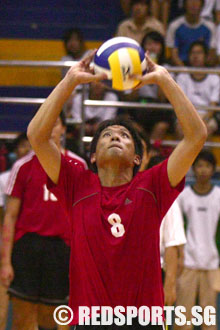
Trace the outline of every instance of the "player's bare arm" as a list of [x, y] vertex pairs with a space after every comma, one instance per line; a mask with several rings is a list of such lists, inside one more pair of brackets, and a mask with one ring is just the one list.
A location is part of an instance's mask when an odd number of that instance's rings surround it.
[[64, 104], [68, 99], [77, 85], [84, 84], [105, 79], [105, 74], [94, 74], [90, 69], [90, 64], [94, 55], [94, 51], [92, 53], [76, 64], [69, 70], [64, 78], [56, 87], [45, 101], [29, 124], [27, 134], [30, 142], [41, 164], [48, 175], [54, 183], [58, 182], [61, 158], [60, 152], [55, 144], [51, 139], [51, 133], [55, 123], [62, 109]]
[[207, 137], [207, 130], [205, 125], [193, 105], [170, 75], [166, 69], [153, 63], [150, 59], [146, 53], [146, 56], [149, 72], [144, 76], [137, 77], [141, 82], [138, 88], [146, 84], [157, 84], [162, 90], [173, 107], [183, 132], [183, 138], [169, 157], [168, 166], [168, 175], [171, 186], [175, 187], [183, 178], [188, 171], [199, 152], [202, 148]]
[[6, 211], [5, 213], [2, 233], [1, 260], [1, 262], [0, 277], [1, 281], [4, 286], [8, 287], [13, 279], [14, 274], [13, 273], [13, 269], [11, 263], [11, 257], [13, 245], [15, 228], [16, 221], [19, 213], [21, 204], [21, 200], [19, 198], [13, 197], [8, 197], [7, 202]]

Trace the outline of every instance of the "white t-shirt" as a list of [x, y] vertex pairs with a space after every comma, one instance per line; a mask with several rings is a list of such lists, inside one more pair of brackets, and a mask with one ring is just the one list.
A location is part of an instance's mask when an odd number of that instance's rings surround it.
[[220, 188], [217, 186], [213, 186], [212, 190], [207, 194], [201, 195], [195, 192], [191, 186], [187, 186], [179, 196], [177, 200], [183, 213], [184, 213], [187, 219], [187, 229], [186, 233], [187, 241], [184, 251], [184, 265], [189, 268], [207, 270], [217, 269], [219, 265], [219, 256], [215, 239], [217, 227], [220, 215]]
[[7, 184], [10, 173], [10, 170], [6, 171], [0, 174], [0, 207], [4, 207], [5, 205], [5, 191]]
[[[203, 80], [199, 81], [193, 79], [191, 75], [187, 73], [181, 73], [177, 76], [176, 81], [178, 85], [179, 85], [186, 95], [194, 105], [202, 105], [209, 106], [211, 102], [214, 102], [219, 103], [220, 97], [220, 79], [218, 75], [216, 75], [208, 74]], [[205, 114], [207, 111], [203, 110], [199, 110], [197, 111], [201, 114]]]
[[161, 267], [165, 266], [164, 265], [164, 256], [165, 250], [167, 247], [176, 246], [182, 245], [186, 243], [186, 239], [183, 222], [183, 217], [179, 206], [176, 200], [174, 202], [162, 221], [160, 229], [160, 247]]
[[[96, 107], [86, 106], [85, 109], [85, 120], [88, 120], [96, 117], [100, 120], [98, 121], [103, 121], [108, 119], [112, 119], [116, 117], [117, 112], [117, 108], [115, 107], [110, 107], [106, 106]], [[79, 93], [73, 98], [72, 108], [71, 109], [71, 114], [72, 118], [78, 122], [81, 122], [81, 115], [82, 99], [82, 95], [83, 94]], [[103, 102], [104, 101], [118, 101], [118, 99], [117, 95], [111, 92], [106, 92], [104, 96]], [[86, 95], [86, 98], [88, 98], [88, 95]]]

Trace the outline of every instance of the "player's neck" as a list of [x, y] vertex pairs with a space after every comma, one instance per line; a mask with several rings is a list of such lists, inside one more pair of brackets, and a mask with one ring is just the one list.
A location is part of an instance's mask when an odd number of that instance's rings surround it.
[[210, 181], [204, 182], [202, 182], [196, 181], [194, 185], [193, 186], [194, 190], [199, 193], [202, 194], [208, 193], [211, 190], [212, 186], [212, 185]]
[[102, 186], [109, 187], [119, 186], [130, 182], [132, 180], [133, 176], [133, 169], [129, 168], [126, 169], [118, 168], [113, 167], [115, 168], [109, 167], [107, 168], [99, 168], [98, 171], [98, 175]]

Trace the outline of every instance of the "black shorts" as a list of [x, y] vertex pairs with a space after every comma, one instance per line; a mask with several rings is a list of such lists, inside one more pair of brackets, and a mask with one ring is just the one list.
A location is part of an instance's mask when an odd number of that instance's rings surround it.
[[38, 235], [34, 233], [27, 233], [14, 244], [12, 255], [12, 263], [14, 270], [14, 279], [8, 291], [10, 295], [29, 301], [36, 303], [41, 303], [51, 305], [56, 305], [65, 304], [68, 302], [69, 286], [69, 265], [70, 249], [60, 237], [46, 237]]

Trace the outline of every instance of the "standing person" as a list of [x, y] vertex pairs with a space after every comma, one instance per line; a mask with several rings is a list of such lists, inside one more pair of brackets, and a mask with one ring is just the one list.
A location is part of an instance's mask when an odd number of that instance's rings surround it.
[[[193, 104], [197, 106], [217, 106], [220, 101], [220, 79], [218, 75], [211, 74], [191, 73], [181, 73], [177, 75], [176, 81], [182, 89]], [[189, 51], [188, 60], [189, 66], [199, 68], [205, 68], [207, 65], [206, 61], [208, 53], [208, 49], [203, 41], [195, 41], [190, 47]], [[202, 110], [198, 108], [198, 112], [206, 124], [209, 135], [213, 134], [218, 128], [218, 124], [213, 111]], [[181, 136], [181, 131], [177, 124], [177, 128], [176, 128], [178, 136]]]
[[[28, 134], [30, 142], [49, 177], [48, 186], [51, 191], [56, 194], [71, 217], [72, 227], [70, 274], [70, 299], [69, 304], [74, 313], [73, 323], [77, 329], [84, 329], [84, 325], [78, 327], [79, 317], [78, 306], [109, 306], [113, 307], [120, 305], [125, 307], [130, 306], [163, 306], [163, 294], [161, 276], [159, 245], [159, 231], [160, 223], [171, 205], [184, 186], [184, 177], [205, 142], [207, 134], [206, 128], [193, 106], [169, 74], [166, 69], [153, 63], [146, 54], [146, 59], [149, 71], [144, 77], [133, 77], [141, 81], [140, 85], [156, 83], [161, 87], [166, 96], [170, 100], [183, 127], [184, 137], [167, 160], [147, 171], [137, 173], [141, 163], [142, 153], [142, 142], [133, 127], [129, 123], [118, 120], [111, 120], [101, 123], [91, 143], [91, 161], [94, 171], [85, 171], [81, 168], [68, 162], [61, 156], [53, 142], [49, 138], [50, 134], [64, 103], [75, 87], [79, 84], [105, 79], [105, 74], [99, 74], [93, 75], [89, 69], [93, 53], [85, 59], [75, 65], [70, 69], [65, 77], [56, 87], [41, 107], [29, 125]], [[104, 329], [100, 326], [85, 326], [85, 329]], [[140, 329], [136, 318], [136, 326], [133, 322], [133, 329]], [[161, 325], [155, 325], [153, 329], [163, 329]], [[145, 329], [151, 329], [152, 325], [147, 325]], [[115, 329], [125, 329], [115, 325]], [[108, 325], [105, 329], [112, 328]]]
[[166, 43], [167, 47], [171, 49], [171, 58], [174, 66], [184, 66], [186, 63], [190, 46], [194, 41], [204, 41], [206, 45], [209, 49], [209, 54], [208, 61], [209, 65], [215, 64], [216, 56], [216, 31], [214, 23], [210, 21], [200, 18], [200, 14], [204, 1], [205, 0], [184, 0], [184, 4], [185, 14], [181, 16], [169, 24], [166, 39]]
[[[160, 231], [160, 252], [161, 266], [163, 274], [164, 290], [164, 301], [165, 305], [174, 305], [176, 301], [176, 288], [177, 278], [181, 273], [183, 269], [184, 256], [183, 249], [186, 242], [186, 238], [184, 230], [184, 225], [182, 213], [179, 206], [177, 201], [174, 202], [163, 219], [161, 224]], [[147, 167], [148, 169], [162, 162], [166, 158], [159, 155], [151, 158], [149, 162]]]
[[133, 39], [140, 43], [146, 33], [152, 31], [156, 31], [165, 36], [165, 31], [163, 25], [160, 21], [153, 17], [149, 15], [149, 0], [131, 0], [131, 17], [121, 22], [117, 27], [116, 36], [128, 37]]
[[[12, 301], [13, 311], [13, 330], [34, 330], [38, 324], [40, 329], [55, 329], [56, 325], [53, 319], [53, 311], [57, 305], [63, 304], [67, 303], [67, 298], [69, 290], [68, 283], [69, 255], [70, 236], [69, 233], [70, 229], [67, 215], [54, 195], [48, 191], [46, 185], [47, 177], [34, 152], [31, 153], [17, 161], [14, 165], [11, 172], [6, 193], [8, 197], [6, 210], [4, 221], [2, 238], [3, 242], [2, 249], [2, 259], [0, 276], [3, 285], [7, 288]], [[61, 138], [65, 131], [65, 119], [62, 113], [55, 122], [51, 134], [51, 138], [58, 151], [62, 153], [63, 157], [74, 164], [78, 163], [81, 168], [87, 168], [84, 160], [71, 152], [63, 148], [61, 144]]]
[[[207, 306], [216, 306], [217, 293], [213, 288], [213, 286], [219, 265], [219, 257], [215, 237], [220, 214], [220, 187], [212, 185], [211, 180], [216, 168], [216, 160], [214, 156], [211, 152], [205, 150], [200, 152], [198, 156], [193, 164], [193, 168], [196, 180], [194, 184], [185, 188], [178, 198], [178, 202], [182, 211], [185, 215], [187, 220], [187, 232], [186, 230], [187, 241], [184, 252], [184, 269], [178, 282], [177, 293], [177, 305], [185, 306], [186, 310], [186, 319], [191, 320], [191, 309], [196, 303], [196, 299], [199, 298], [199, 305], [203, 308]], [[175, 326], [175, 329], [181, 329], [188, 330], [192, 329], [192, 325], [186, 325], [182, 327]], [[215, 325], [210, 326], [203, 324], [201, 330], [210, 329], [216, 329]]]
[[[0, 174], [0, 244], [1, 246], [2, 234], [2, 229], [4, 213], [6, 199], [5, 201], [5, 190], [9, 176], [10, 176], [10, 169]], [[5, 330], [6, 326], [8, 310], [8, 303], [9, 301], [7, 293], [7, 289], [3, 286], [1, 282], [0, 283], [0, 330]], [[27, 154], [31, 149], [31, 147], [26, 135], [26, 133], [20, 133], [13, 143], [14, 147], [13, 149], [17, 159], [19, 159]]]

